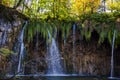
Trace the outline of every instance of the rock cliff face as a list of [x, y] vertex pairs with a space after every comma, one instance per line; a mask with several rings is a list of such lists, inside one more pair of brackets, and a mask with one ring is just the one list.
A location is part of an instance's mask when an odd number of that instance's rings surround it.
[[[76, 38], [74, 42], [75, 43], [74, 48], [74, 55], [73, 52], [73, 36], [71, 33], [68, 37], [65, 44], [64, 45], [64, 41], [61, 38], [61, 36], [57, 37], [59, 47], [61, 55], [62, 55], [61, 57], [64, 67], [65, 74], [66, 73], [76, 73], [88, 75], [109, 75], [110, 71], [110, 66], [111, 50], [110, 45], [106, 42], [99, 46], [97, 40], [98, 42], [99, 35], [95, 32], [92, 33], [92, 37], [90, 41], [86, 41], [84, 38], [80, 37], [79, 31], [78, 33], [77, 31], [75, 36]], [[47, 69], [45, 57], [47, 52], [47, 48], [45, 40], [41, 37], [40, 36], [41, 36], [40, 34], [38, 40], [37, 41], [35, 36], [34, 39], [30, 44], [29, 42], [29, 47], [27, 49], [29, 54], [28, 55], [28, 61], [31, 61], [26, 65], [26, 69], [28, 73], [43, 73], [47, 72], [45, 70]], [[36, 45], [36, 44], [38, 44], [37, 48]]]
[[18, 36], [18, 32], [19, 33], [23, 23], [25, 19], [25, 16], [20, 13], [17, 11], [11, 8], [3, 6], [4, 5], [0, 5], [0, 47], [9, 47], [11, 49], [13, 45], [13, 43], [15, 42], [15, 38]]
[[4, 21], [4, 19], [0, 19], [0, 47], [6, 47], [11, 49], [13, 45], [13, 44], [15, 41], [15, 40], [17, 37], [21, 27], [22, 27], [22, 23], [21, 20], [12, 21], [14, 22], [12, 23]]
[[[76, 38], [74, 42], [74, 50], [73, 49], [73, 35], [70, 35], [67, 40], [63, 50], [63, 54], [64, 62], [65, 63], [67, 67], [66, 68], [68, 72], [73, 72], [74, 69], [75, 71], [75, 72], [80, 74], [95, 75], [108, 75], [110, 71], [110, 57], [111, 51], [109, 46], [106, 42], [101, 45], [98, 45], [98, 41], [99, 35], [95, 32], [92, 33], [92, 39], [91, 37], [90, 41], [87, 41], [83, 38], [82, 38], [78, 32], [76, 32], [76, 36], [75, 36]], [[74, 51], [74, 55], [73, 52], [73, 50]], [[75, 69], [73, 68], [75, 67]], [[73, 66], [74, 64], [74, 67]]]
[[[79, 31], [76, 31], [76, 33], [74, 43], [74, 48], [73, 45], [73, 34], [69, 34], [68, 38], [66, 40], [66, 44], [61, 38], [61, 34], [58, 34], [57, 40], [58, 42], [58, 46], [60, 50], [61, 56], [62, 61], [64, 66], [64, 71], [67, 73], [75, 73], [89, 75], [109, 75], [110, 73], [110, 64], [111, 52], [111, 48], [107, 40], [102, 44], [100, 45], [98, 45], [98, 41], [99, 35], [94, 31], [90, 40], [91, 41], [86, 41], [79, 33]], [[27, 19], [20, 16], [24, 16], [13, 9], [4, 7], [3, 5], [0, 5], [0, 46], [2, 48], [6, 48], [10, 50], [12, 50], [12, 48], [14, 45], [22, 28], [22, 25], [24, 21], [25, 19]], [[45, 59], [47, 51], [46, 41], [45, 41], [40, 33], [38, 33], [30, 43], [26, 43], [27, 55], [25, 66], [25, 74], [29, 74], [46, 73], [47, 66], [46, 63], [47, 65], [46, 58]], [[119, 48], [115, 50], [115, 71], [116, 75], [120, 75], [120, 65], [119, 60], [120, 56], [119, 51], [120, 48], [118, 47]], [[0, 73], [5, 72], [6, 72], [6, 68], [9, 63], [8, 59], [5, 56], [1, 55], [0, 56], [0, 63], [1, 61], [0, 68]], [[9, 12], [8, 14], [4, 14], [2, 13], [6, 11]], [[119, 28], [119, 23], [117, 23], [118, 25]], [[71, 32], [69, 33], [72, 33], [72, 29]], [[15, 13], [13, 14], [10, 13]], [[8, 16], [9, 15], [11, 16]]]
[[[12, 50], [13, 47], [15, 42], [16, 42], [16, 40], [19, 34], [21, 29], [22, 29], [22, 24], [24, 23], [25, 19], [24, 17], [23, 19], [23, 16], [26, 17], [17, 11], [11, 8], [7, 7], [4, 6], [0, 4], [0, 48], [4, 48], [10, 50]], [[6, 71], [6, 67], [8, 67], [9, 60], [7, 59], [9, 59], [8, 56], [4, 55], [1, 51], [0, 54], [0, 64], [1, 62], [0, 67], [0, 74], [5, 73]]]
[[[92, 36], [89, 42], [84, 39], [85, 38], [80, 36], [79, 31], [76, 31], [76, 35], [74, 37], [76, 37], [74, 41], [74, 50], [73, 49], [73, 34], [69, 34], [68, 39], [67, 37], [66, 43], [61, 39], [61, 35], [58, 35], [57, 39], [61, 55], [62, 55], [61, 57], [64, 67], [63, 65], [65, 73], [76, 73], [86, 75], [104, 75], [108, 76], [110, 75], [111, 59], [111, 47], [107, 40], [106, 40], [100, 45], [98, 45], [98, 41], [99, 35], [94, 31], [92, 34]], [[45, 57], [47, 52], [47, 48], [45, 40], [40, 36], [40, 33], [38, 38], [35, 36], [32, 42], [29, 43], [29, 47], [27, 47], [28, 53], [28, 59], [29, 63], [26, 65], [26, 69], [25, 69], [27, 73], [25, 74], [36, 73], [46, 73], [47, 65], [46, 65], [47, 63], [45, 59], [46, 59]], [[115, 49], [115, 75], [120, 75], [120, 71], [119, 73], [120, 68], [119, 66], [120, 64], [118, 63], [120, 56], [118, 56], [119, 54], [119, 48], [117, 49]], [[36, 48], [36, 44], [38, 44], [37, 46]], [[73, 50], [74, 51], [74, 55], [73, 52]]]

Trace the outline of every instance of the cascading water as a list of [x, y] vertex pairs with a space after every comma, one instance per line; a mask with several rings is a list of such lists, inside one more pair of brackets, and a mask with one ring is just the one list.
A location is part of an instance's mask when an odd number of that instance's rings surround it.
[[115, 40], [116, 30], [114, 30], [113, 39], [112, 45], [112, 49], [111, 62], [111, 70], [110, 77], [112, 78], [114, 75], [114, 46]]
[[19, 34], [18, 40], [15, 46], [14, 45], [14, 50], [15, 52], [19, 52], [19, 57], [18, 62], [17, 73], [19, 73], [23, 72], [23, 66], [22, 61], [24, 58], [25, 49], [23, 40], [24, 36], [24, 31], [27, 25], [27, 20], [24, 25], [22, 30], [21, 31], [20, 36]]
[[73, 73], [76, 73], [76, 69], [75, 58], [75, 42], [76, 36], [75, 38], [76, 33], [75, 35], [76, 31], [76, 25], [74, 23], [73, 28], [73, 56], [72, 60], [73, 68]]
[[52, 75], [59, 74], [63, 74], [64, 72], [63, 73], [63, 68], [61, 62], [61, 58], [58, 47], [56, 43], [55, 38], [51, 37], [50, 33], [49, 32], [48, 30], [48, 36], [50, 40], [51, 38], [51, 44], [50, 42], [47, 48], [48, 52], [47, 53], [47, 59], [46, 57], [48, 66], [47, 74], [54, 74]]

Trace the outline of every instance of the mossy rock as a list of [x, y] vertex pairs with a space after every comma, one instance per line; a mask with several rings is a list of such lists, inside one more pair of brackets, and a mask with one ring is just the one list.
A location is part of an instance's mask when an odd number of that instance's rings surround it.
[[6, 48], [0, 48], [0, 55], [7, 56], [11, 55], [9, 54], [14, 54], [14, 52]]

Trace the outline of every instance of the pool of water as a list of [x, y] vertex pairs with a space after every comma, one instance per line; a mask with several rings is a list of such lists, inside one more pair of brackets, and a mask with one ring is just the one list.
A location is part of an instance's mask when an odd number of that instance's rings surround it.
[[[109, 77], [95, 76], [89, 76], [74, 74], [57, 74], [59, 75], [55, 74], [42, 74], [44, 75], [40, 74], [31, 74], [29, 75], [17, 75], [13, 78], [15, 79], [11, 78], [10, 80], [120, 80], [120, 78], [119, 78], [111, 77], [113, 78]], [[9, 75], [8, 74], [9, 78], [13, 76], [14, 75]]]
[[[15, 79], [11, 78], [10, 80], [108, 80], [108, 78], [106, 77], [101, 77], [91, 76], [87, 77], [89, 76], [80, 76], [76, 74], [64, 75], [63, 74], [59, 75], [55, 74], [55, 75], [48, 74], [46, 75], [18, 75], [13, 78]], [[9, 77], [10, 79], [10, 74]], [[11, 76], [12, 76], [12, 75], [11, 74]]]
[[35, 76], [31, 77], [18, 77], [13, 80], [109, 80], [107, 78], [103, 78], [95, 77], [86, 77], [72, 76], [48, 76], [44, 77], [46, 76], [42, 77]]

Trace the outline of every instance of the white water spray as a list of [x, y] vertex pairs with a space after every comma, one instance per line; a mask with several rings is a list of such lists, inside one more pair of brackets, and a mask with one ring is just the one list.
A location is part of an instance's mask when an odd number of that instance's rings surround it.
[[27, 21], [26, 21], [24, 26], [23, 27], [23, 28], [18, 39], [19, 39], [20, 47], [19, 57], [18, 64], [17, 73], [21, 73], [19, 72], [23, 71], [22, 68], [22, 61], [24, 57], [24, 41], [23, 43], [24, 33], [25, 28], [27, 25]]
[[114, 30], [113, 38], [112, 45], [112, 49], [111, 62], [111, 70], [110, 77], [113, 77], [114, 75], [114, 46], [115, 40], [116, 30]]
[[48, 36], [50, 40], [51, 38], [51, 44], [50, 42], [48, 46], [47, 47], [48, 52], [47, 50], [48, 54], [47, 52], [47, 61], [48, 67], [47, 74], [54, 74], [52, 75], [59, 74], [63, 74], [63, 68], [61, 62], [61, 55], [60, 55], [58, 47], [56, 43], [55, 38], [51, 37], [51, 35], [49, 31], [48, 32]]

